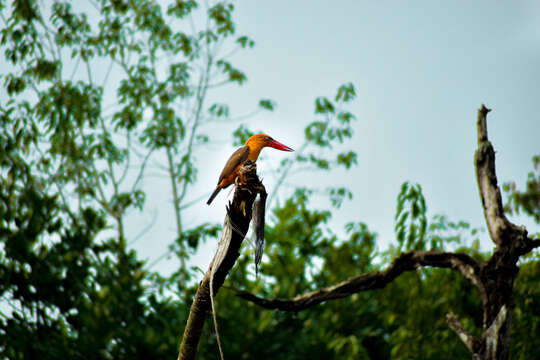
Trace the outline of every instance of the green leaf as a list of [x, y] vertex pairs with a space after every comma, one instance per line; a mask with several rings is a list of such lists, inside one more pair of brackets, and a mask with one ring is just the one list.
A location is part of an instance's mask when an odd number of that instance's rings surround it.
[[261, 108], [269, 111], [273, 111], [275, 108], [276, 104], [274, 101], [267, 99], [261, 99], [259, 102], [259, 107], [261, 107]]
[[251, 39], [248, 37], [244, 35], [237, 38], [236, 42], [240, 44], [242, 48], [251, 48], [254, 46], [255, 42]]
[[348, 83], [340, 86], [335, 97], [335, 101], [338, 102], [344, 102], [344, 103], [348, 102], [352, 100], [356, 97], [356, 92], [354, 87], [352, 83]]
[[318, 114], [322, 114], [333, 113], [335, 110], [334, 105], [325, 97], [318, 97], [315, 102], [315, 113]]

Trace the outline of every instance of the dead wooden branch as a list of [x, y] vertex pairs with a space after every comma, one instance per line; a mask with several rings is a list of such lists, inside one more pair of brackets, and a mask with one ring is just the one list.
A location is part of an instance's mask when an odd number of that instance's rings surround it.
[[500, 190], [498, 186], [495, 168], [495, 151], [488, 137], [487, 124], [487, 115], [491, 110], [482, 105], [478, 112], [477, 126], [478, 130], [478, 148], [475, 154], [475, 164], [478, 187], [490, 236], [496, 247], [490, 259], [482, 264], [480, 278], [486, 293], [482, 299], [483, 307], [483, 328], [480, 346], [472, 355], [482, 359], [509, 359], [509, 344], [511, 313], [513, 308], [512, 295], [514, 282], [519, 270], [517, 263], [521, 255], [531, 251], [534, 245], [531, 239], [527, 237], [527, 230], [522, 226], [518, 226], [510, 222], [505, 215]]
[[412, 251], [399, 255], [387, 269], [383, 271], [355, 276], [336, 285], [303, 294], [291, 299], [265, 299], [244, 291], [237, 291], [236, 295], [265, 308], [297, 312], [326, 301], [343, 298], [358, 292], [383, 288], [404, 272], [416, 270], [419, 266], [428, 266], [442, 268], [451, 268], [460, 271], [475, 287], [480, 285], [478, 274], [480, 267], [479, 263], [467, 254], [459, 254], [434, 251], [429, 252], [419, 251]]
[[234, 265], [240, 254], [240, 248], [249, 227], [252, 215], [252, 207], [257, 193], [264, 192], [264, 187], [257, 176], [255, 163], [247, 160], [240, 170], [240, 175], [236, 185], [233, 201], [229, 204], [218, 251], [215, 256], [198, 288], [193, 301], [179, 351], [178, 360], [188, 360], [195, 359], [197, 348], [207, 314], [211, 307], [210, 296], [210, 283], [212, 282], [214, 295], [224, 283], [227, 275]]
[[446, 319], [449, 327], [454, 330], [459, 337], [471, 352], [474, 353], [475, 344], [479, 341], [472, 337], [469, 333], [458, 320], [454, 313], [451, 312], [446, 315]]
[[497, 179], [495, 169], [495, 152], [491, 143], [488, 138], [487, 131], [486, 117], [491, 110], [482, 105], [478, 112], [478, 118], [477, 122], [478, 132], [478, 148], [475, 154], [475, 165], [478, 185], [487, 225], [492, 239], [498, 245], [502, 245], [505, 240], [511, 241], [511, 233], [525, 233], [526, 238], [526, 231], [511, 223], [505, 216], [502, 201], [501, 193], [497, 183]]
[[477, 339], [471, 336], [452, 313], [447, 314], [447, 322], [471, 351], [473, 359], [494, 360], [506, 360], [509, 356], [509, 337], [513, 306], [512, 295], [514, 282], [519, 270], [517, 263], [521, 256], [540, 246], [540, 239], [532, 239], [527, 236], [527, 230], [510, 222], [505, 215], [495, 170], [495, 152], [488, 138], [487, 125], [487, 115], [491, 110], [482, 105], [478, 112], [477, 126], [478, 130], [478, 148], [475, 154], [475, 164], [478, 187], [490, 236], [496, 247], [490, 259], [481, 263], [465, 254], [430, 251], [413, 251], [399, 255], [385, 271], [355, 276], [336, 285], [299, 295], [291, 299], [265, 299], [244, 291], [236, 291], [238, 296], [265, 308], [286, 311], [299, 311], [329, 300], [339, 299], [361, 291], [382, 288], [406, 271], [413, 271], [422, 266], [449, 268], [458, 271], [479, 290], [482, 299], [483, 315], [482, 337]]

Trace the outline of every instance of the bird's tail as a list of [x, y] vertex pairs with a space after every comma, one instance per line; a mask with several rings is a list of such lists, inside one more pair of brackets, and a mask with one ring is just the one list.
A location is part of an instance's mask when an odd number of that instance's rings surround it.
[[210, 197], [207, 202], [207, 205], [210, 205], [211, 203], [217, 195], [221, 189], [218, 185]]

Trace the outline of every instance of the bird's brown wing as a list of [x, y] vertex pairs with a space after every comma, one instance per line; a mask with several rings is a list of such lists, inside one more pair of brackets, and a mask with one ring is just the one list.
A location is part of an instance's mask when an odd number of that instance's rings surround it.
[[237, 167], [239, 165], [245, 161], [248, 157], [249, 153], [249, 146], [243, 146], [235, 151], [231, 156], [227, 162], [219, 178], [218, 184], [220, 184], [222, 180], [231, 174]]

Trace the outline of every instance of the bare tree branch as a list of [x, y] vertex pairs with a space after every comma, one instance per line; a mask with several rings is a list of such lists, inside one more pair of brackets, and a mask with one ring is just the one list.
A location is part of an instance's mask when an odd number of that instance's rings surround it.
[[499, 340], [501, 340], [501, 329], [505, 326], [509, 325], [507, 321], [509, 314], [506, 305], [503, 305], [500, 310], [495, 319], [492, 323], [487, 330], [484, 331], [485, 344], [486, 348], [486, 357], [490, 359], [498, 359], [504, 356], [504, 355], [499, 354], [504, 352], [504, 351], [508, 352], [504, 345], [499, 343]]
[[495, 152], [491, 143], [488, 138], [486, 116], [491, 110], [482, 105], [478, 112], [478, 118], [477, 122], [478, 132], [478, 148], [475, 154], [475, 163], [478, 185], [487, 224], [492, 240], [500, 247], [506, 241], [510, 241], [512, 237], [508, 234], [519, 232], [526, 237], [526, 231], [511, 223], [505, 216], [502, 201], [501, 193], [497, 183], [497, 179], [495, 169]]
[[[178, 360], [195, 359], [197, 348], [204, 324], [206, 315], [210, 308], [210, 284], [212, 283], [214, 295], [223, 284], [228, 273], [232, 268], [240, 254], [240, 248], [248, 229], [251, 220], [253, 203], [258, 192], [265, 190], [256, 173], [256, 164], [247, 160], [240, 170], [240, 176], [236, 186], [234, 197], [228, 208], [222, 239], [220, 240], [220, 249], [213, 260], [198, 288], [193, 301], [179, 351]], [[224, 249], [221, 244], [229, 244]]]
[[291, 299], [265, 299], [244, 291], [237, 291], [237, 296], [269, 309], [276, 309], [284, 311], [299, 311], [326, 301], [345, 297], [355, 293], [384, 287], [406, 271], [412, 271], [421, 266], [450, 268], [458, 271], [478, 289], [482, 298], [483, 316], [482, 338], [475, 338], [471, 336], [452, 313], [447, 315], [448, 324], [471, 351], [473, 359], [496, 360], [505, 360], [509, 358], [510, 348], [509, 342], [513, 303], [512, 294], [515, 279], [519, 271], [517, 263], [521, 256], [540, 246], [540, 239], [528, 238], [526, 227], [513, 224], [506, 218], [495, 171], [495, 152], [488, 138], [486, 117], [491, 110], [482, 105], [478, 112], [478, 148], [475, 154], [475, 163], [478, 187], [490, 236], [496, 247], [491, 257], [486, 262], [478, 262], [469, 255], [434, 251], [413, 251], [399, 255], [385, 271], [355, 276], [333, 286], [309, 292]]
[[236, 295], [265, 308], [296, 312], [319, 304], [326, 301], [343, 298], [359, 292], [383, 288], [404, 272], [416, 270], [419, 266], [427, 266], [441, 268], [450, 268], [458, 271], [474, 285], [482, 289], [482, 287], [478, 274], [480, 270], [480, 264], [468, 254], [459, 254], [435, 251], [426, 252], [422, 251], [410, 251], [395, 258], [392, 264], [385, 271], [360, 275], [349, 279], [330, 287], [320, 289], [303, 294], [291, 299], [265, 299], [245, 291], [237, 291]]
[[478, 340], [472, 337], [469, 333], [458, 320], [454, 313], [451, 312], [446, 315], [446, 319], [449, 327], [456, 332], [456, 333], [463, 342], [472, 353], [474, 353], [475, 342]]
[[534, 239], [528, 238], [527, 241], [527, 248], [523, 249], [525, 250], [525, 253], [527, 253], [538, 247], [540, 247], [540, 238], [538, 239]]

